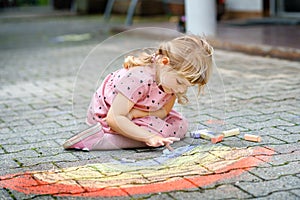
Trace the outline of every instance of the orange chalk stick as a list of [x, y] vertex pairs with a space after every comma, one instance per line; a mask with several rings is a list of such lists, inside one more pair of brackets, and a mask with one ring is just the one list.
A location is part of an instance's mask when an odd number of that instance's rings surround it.
[[257, 142], [261, 142], [261, 137], [256, 135], [246, 134], [245, 133], [244, 138], [245, 140], [250, 141]]
[[219, 135], [211, 138], [211, 142], [214, 143], [214, 144], [222, 141], [224, 137], [224, 135]]

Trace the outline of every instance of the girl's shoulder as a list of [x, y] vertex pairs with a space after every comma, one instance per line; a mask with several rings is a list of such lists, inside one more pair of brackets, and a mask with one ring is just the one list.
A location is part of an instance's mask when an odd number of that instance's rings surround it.
[[148, 78], [152, 79], [154, 76], [155, 72], [151, 66], [136, 66], [138, 67], [133, 67], [128, 69], [127, 74], [134, 75], [132, 76], [137, 76], [141, 78]]
[[152, 71], [152, 67], [147, 65], [148, 66], [137, 66], [129, 68], [128, 71], [136, 72], [145, 71], [143, 72], [148, 72]]

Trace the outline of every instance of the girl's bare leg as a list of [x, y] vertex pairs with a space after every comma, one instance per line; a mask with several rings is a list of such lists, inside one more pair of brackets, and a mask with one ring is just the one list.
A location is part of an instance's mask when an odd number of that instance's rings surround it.
[[107, 133], [109, 134], [104, 134], [101, 140], [94, 144], [91, 150], [110, 150], [117, 149], [136, 148], [147, 147], [147, 145], [143, 142], [133, 140], [128, 138], [121, 135], [115, 134], [111, 134]]
[[147, 147], [147, 145], [143, 142], [136, 141], [123, 136], [122, 135], [106, 133], [103, 132], [102, 127], [99, 123], [96, 124], [82, 131], [76, 135], [66, 141], [62, 146], [66, 149], [79, 149], [87, 151], [94, 150], [111, 150], [115, 149], [132, 148]]

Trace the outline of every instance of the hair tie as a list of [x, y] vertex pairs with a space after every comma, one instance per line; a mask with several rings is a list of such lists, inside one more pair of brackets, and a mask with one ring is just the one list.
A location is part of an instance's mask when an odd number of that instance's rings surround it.
[[170, 61], [168, 57], [164, 57], [162, 60], [162, 63], [165, 65], [169, 64]]
[[152, 55], [151, 62], [152, 63], [154, 63], [156, 60], [157, 55], [155, 53]]

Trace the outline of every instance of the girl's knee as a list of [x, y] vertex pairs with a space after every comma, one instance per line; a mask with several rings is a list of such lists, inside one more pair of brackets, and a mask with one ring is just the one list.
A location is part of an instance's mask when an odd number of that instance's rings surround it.
[[168, 133], [168, 135], [163, 136], [166, 137], [171, 137], [184, 138], [187, 132], [188, 128], [188, 123], [186, 119], [182, 119], [175, 122], [175, 121], [167, 126], [166, 125], [166, 129], [168, 130], [164, 131]]
[[184, 138], [188, 130], [188, 121], [186, 119], [182, 119], [181, 122], [178, 127], [178, 132], [177, 130], [178, 134], [177, 132], [176, 137], [183, 138]]

